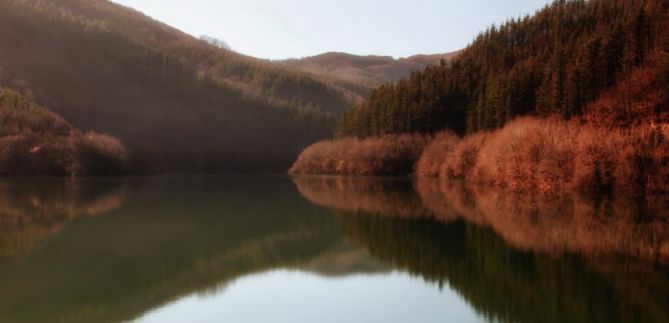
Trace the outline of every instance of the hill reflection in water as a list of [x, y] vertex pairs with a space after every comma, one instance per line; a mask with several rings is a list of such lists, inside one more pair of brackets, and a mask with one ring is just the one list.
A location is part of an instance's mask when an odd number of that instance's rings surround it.
[[[13, 180], [0, 183], [0, 227], [1, 231], [0, 286], [0, 322], [115, 322], [133, 320], [155, 310], [198, 295], [211, 299], [226, 293], [232, 282], [262, 280], [269, 272], [286, 271], [324, 278], [334, 286], [354, 276], [361, 285], [368, 281], [382, 282], [389, 274], [402, 277], [415, 276], [428, 283], [423, 288], [453, 290], [463, 297], [478, 314], [488, 319], [506, 322], [669, 322], [669, 275], [666, 265], [667, 253], [666, 208], [657, 204], [604, 199], [589, 200], [571, 196], [556, 197], [509, 195], [504, 192], [446, 182], [388, 179], [314, 178], [185, 176], [105, 180]], [[313, 307], [316, 300], [303, 299], [287, 312]], [[373, 308], [374, 300], [361, 298], [360, 311]], [[446, 305], [429, 314], [437, 318], [451, 310]], [[335, 296], [351, 300], [352, 295], [341, 294]]]
[[23, 179], [4, 179], [0, 184], [0, 259], [6, 259], [22, 255], [32, 249], [36, 244], [57, 234], [66, 224], [83, 216], [95, 216], [107, 213], [119, 207], [126, 198], [126, 190], [121, 182], [110, 180], [85, 181], [52, 179], [43, 180]]
[[192, 294], [208, 295], [224, 292], [227, 284], [241, 277], [280, 268], [303, 268], [326, 275], [339, 276], [354, 271], [360, 273], [384, 271], [389, 269], [370, 258], [364, 249], [342, 240], [331, 212], [305, 202], [288, 179], [280, 178], [177, 176], [112, 180], [109, 189], [94, 180], [80, 180], [78, 184], [61, 182], [51, 185], [41, 180], [8, 182], [0, 186], [0, 203], [6, 207], [0, 217], [3, 224], [3, 237], [26, 236], [40, 230], [50, 233], [32, 238], [30, 246], [5, 249], [6, 258], [0, 261], [0, 322], [122, 322], [135, 319], [156, 308]]
[[571, 252], [589, 256], [621, 254], [661, 263], [669, 263], [669, 200], [656, 199], [652, 201], [613, 199], [609, 197], [587, 198], [571, 194], [551, 195], [510, 192], [495, 188], [434, 179], [419, 179], [412, 183], [406, 180], [341, 177], [298, 177], [293, 180], [304, 197], [315, 204], [349, 212], [372, 214], [395, 218], [429, 218], [445, 223], [461, 220], [491, 228], [509, 245], [517, 249], [550, 253]]
[[[643, 202], [606, 199], [586, 199], [574, 196], [517, 195], [498, 190], [436, 180], [401, 181], [358, 178], [301, 177], [293, 179], [302, 195], [314, 203], [338, 210], [338, 218], [347, 237], [366, 246], [374, 257], [396, 268], [401, 268], [438, 285], [454, 288], [480, 312], [490, 319], [506, 322], [669, 322], [669, 272], [666, 266], [669, 253], [669, 234], [666, 201]], [[406, 205], [398, 207], [399, 213], [387, 206], [389, 198]], [[360, 187], [375, 187], [374, 194], [360, 194]], [[423, 201], [413, 214], [409, 211], [417, 200]]]

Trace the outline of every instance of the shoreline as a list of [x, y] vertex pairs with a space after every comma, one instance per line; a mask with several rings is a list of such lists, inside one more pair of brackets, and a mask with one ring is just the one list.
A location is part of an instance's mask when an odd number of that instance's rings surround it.
[[649, 124], [626, 128], [609, 128], [554, 118], [544, 119], [525, 117], [514, 121], [499, 130], [475, 133], [462, 138], [447, 132], [432, 135], [404, 134], [361, 139], [347, 138], [317, 143], [304, 150], [288, 173], [292, 175], [319, 175], [400, 176], [434, 177], [450, 179], [460, 179], [520, 190], [557, 191], [561, 190], [613, 194], [651, 195], [669, 193], [669, 124]]

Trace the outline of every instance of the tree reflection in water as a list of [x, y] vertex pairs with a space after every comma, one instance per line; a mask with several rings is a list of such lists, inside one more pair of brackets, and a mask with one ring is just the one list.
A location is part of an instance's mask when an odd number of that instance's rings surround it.
[[143, 179], [60, 181], [7, 180], [0, 185], [0, 251], [0, 322], [111, 322], [131, 320], [182, 297], [194, 294], [224, 293], [227, 284], [239, 278], [276, 269], [307, 271], [334, 278], [348, 275], [386, 273], [393, 270], [410, 273], [437, 286], [448, 287], [458, 292], [481, 314], [493, 320], [513, 322], [669, 322], [669, 274], [666, 267], [667, 257], [666, 204], [569, 196], [513, 195], [502, 191], [433, 180], [364, 179], [316, 177], [294, 178], [294, 184], [281, 177], [160, 177]]
[[[151, 310], [187, 295], [217, 293], [225, 289], [226, 284], [240, 277], [277, 268], [313, 267], [319, 271], [324, 262], [315, 263], [319, 256], [337, 249], [358, 256], [360, 247], [351, 247], [342, 242], [334, 219], [329, 211], [305, 203], [290, 181], [283, 178], [209, 177], [186, 176], [127, 179], [118, 180], [119, 187], [109, 190], [95, 180], [82, 180], [77, 184], [58, 184], [42, 186], [42, 179], [32, 183], [9, 183], [0, 190], [0, 201], [7, 211], [1, 215], [5, 230], [17, 236], [28, 234], [25, 228], [46, 228], [51, 234], [48, 238], [40, 236], [42, 242], [39, 247], [26, 247], [0, 262], [0, 322], [123, 322], [134, 319]], [[362, 270], [378, 270], [378, 264], [367, 264], [349, 256], [351, 265]], [[81, 216], [102, 213], [106, 215], [86, 218]]]
[[[666, 200], [635, 201], [606, 198], [594, 199], [570, 195], [548, 196], [537, 194], [512, 194], [501, 190], [436, 180], [398, 181], [384, 182], [377, 179], [305, 178], [293, 179], [304, 197], [315, 203], [337, 209], [343, 231], [347, 237], [366, 246], [374, 257], [392, 266], [401, 268], [440, 286], [448, 285], [458, 291], [481, 313], [491, 319], [506, 322], [669, 322], [669, 273], [666, 266], [669, 254], [669, 230]], [[366, 187], [375, 187], [374, 194], [357, 194]], [[406, 203], [395, 210], [387, 206], [391, 198], [395, 204]], [[413, 215], [410, 211], [418, 198], [422, 203]], [[426, 208], [431, 217], [426, 217]]]
[[67, 223], [83, 216], [94, 216], [106, 213], [119, 207], [126, 197], [126, 191], [124, 185], [120, 182], [112, 180], [103, 180], [87, 181], [52, 179], [43, 180], [25, 179], [5, 179], [0, 184], [0, 260], [22, 255], [34, 247], [37, 243], [57, 234]]

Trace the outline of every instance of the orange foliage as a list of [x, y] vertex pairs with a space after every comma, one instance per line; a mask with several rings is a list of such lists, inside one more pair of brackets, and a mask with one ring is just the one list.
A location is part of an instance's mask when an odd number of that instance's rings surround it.
[[430, 177], [463, 178], [472, 171], [473, 166], [477, 163], [479, 151], [487, 137], [487, 133], [483, 132], [471, 135], [461, 139], [451, 133], [447, 132], [436, 135], [435, 139], [426, 147], [416, 166], [416, 171], [417, 175]]
[[662, 52], [656, 52], [647, 59], [645, 64], [632, 70], [627, 76], [610, 89], [604, 92], [598, 99], [587, 106], [584, 118], [590, 123], [603, 126], [629, 126], [635, 124], [651, 122], [669, 122], [669, 110], [667, 106], [668, 99], [664, 89], [666, 77], [660, 74], [668, 72], [661, 67], [661, 60]]
[[403, 134], [361, 139], [350, 138], [333, 141], [325, 141], [314, 144], [304, 150], [288, 173], [295, 175], [318, 174], [337, 175], [361, 175], [365, 176], [384, 175], [405, 175], [411, 173], [415, 162], [421, 154], [429, 139], [425, 136], [416, 134]]
[[[446, 145], [437, 139], [427, 148], [417, 165], [417, 174], [450, 178], [464, 178], [474, 181], [492, 183], [518, 189], [537, 189], [545, 191], [560, 189], [580, 189], [586, 192], [599, 191], [636, 194], [669, 192], [669, 125], [653, 123], [626, 128], [607, 128], [599, 126], [555, 119], [521, 118], [494, 132], [476, 134], [465, 138], [455, 145], [451, 141]], [[435, 162], [439, 158], [441, 162], [438, 174], [434, 174]]]
[[83, 133], [66, 122], [63, 118], [52, 112], [35, 104], [27, 98], [14, 91], [0, 87], [0, 175], [37, 175], [70, 176], [115, 175], [130, 172], [131, 153], [118, 139], [93, 132]]
[[443, 161], [448, 155], [458, 144], [460, 140], [458, 136], [450, 132], [443, 132], [436, 135], [434, 139], [426, 146], [420, 158], [417, 163], [416, 170], [417, 175], [422, 176], [436, 176], [439, 174], [441, 165]]
[[575, 121], [565, 121], [558, 118], [542, 119], [525, 117], [516, 120], [499, 130], [474, 134], [461, 139], [449, 132], [438, 134], [434, 138], [417, 135], [387, 135], [382, 137], [363, 139], [345, 139], [316, 143], [303, 152], [291, 170], [290, 174], [373, 175], [405, 175], [411, 173], [414, 161], [416, 175], [426, 177], [438, 177], [491, 183], [519, 190], [530, 190], [553, 191], [561, 189], [579, 190], [590, 193], [599, 192], [643, 195], [669, 192], [669, 124], [646, 123], [626, 128], [611, 128]]

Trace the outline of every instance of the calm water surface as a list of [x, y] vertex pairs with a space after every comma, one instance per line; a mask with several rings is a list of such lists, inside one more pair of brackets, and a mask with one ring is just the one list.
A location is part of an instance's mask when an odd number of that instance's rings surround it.
[[500, 190], [432, 180], [362, 179], [343, 178], [219, 177], [168, 177], [92, 180], [18, 179], [0, 181], [0, 322], [415, 322], [669, 322], [669, 215], [665, 198], [645, 201], [509, 193]]

